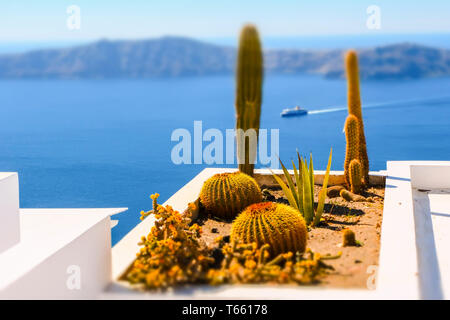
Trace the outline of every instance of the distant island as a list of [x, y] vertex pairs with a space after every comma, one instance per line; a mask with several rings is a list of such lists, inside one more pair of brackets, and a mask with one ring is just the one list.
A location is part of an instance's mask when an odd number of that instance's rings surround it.
[[[181, 37], [164, 37], [155, 39], [132, 41], [112, 41], [104, 40], [71, 48], [39, 50], [18, 54], [8, 54], [0, 55], [0, 78], [7, 79], [46, 78], [67, 79], [138, 78], [196, 76], [231, 74], [234, 68], [236, 48], [221, 46]], [[391, 45], [358, 50], [360, 59], [360, 71], [362, 79], [408, 79], [445, 76], [450, 76], [450, 50], [429, 47], [408, 43]], [[265, 71], [269, 74], [318, 74], [330, 78], [344, 78], [343, 59], [343, 50], [280, 50], [265, 50]]]

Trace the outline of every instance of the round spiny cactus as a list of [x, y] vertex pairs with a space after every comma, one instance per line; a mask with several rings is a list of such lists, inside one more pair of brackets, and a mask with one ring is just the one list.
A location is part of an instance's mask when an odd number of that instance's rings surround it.
[[262, 196], [260, 188], [255, 180], [251, 177], [241, 172], [235, 172], [233, 173], [229, 173], [217, 174], [205, 181], [200, 194], [200, 202], [205, 208], [206, 212], [223, 219], [232, 219], [236, 217], [236, 215], [249, 205], [262, 201]]
[[271, 255], [275, 256], [281, 253], [289, 252], [304, 252], [306, 248], [307, 236], [307, 230], [305, 222], [300, 213], [292, 207], [282, 204], [270, 202], [262, 202], [247, 207], [235, 220], [232, 225], [231, 236], [231, 240], [235, 242], [251, 243], [256, 242], [259, 247], [265, 244], [269, 244], [271, 249]]

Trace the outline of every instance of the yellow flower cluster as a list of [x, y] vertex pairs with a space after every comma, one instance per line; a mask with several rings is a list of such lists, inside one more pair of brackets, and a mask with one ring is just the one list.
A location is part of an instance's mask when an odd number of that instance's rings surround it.
[[327, 269], [332, 269], [332, 267], [324, 263], [324, 260], [337, 258], [341, 255], [322, 257], [308, 249], [305, 254], [298, 253], [294, 255], [292, 252], [283, 253], [270, 260], [270, 246], [267, 244], [258, 249], [257, 243], [247, 244], [241, 244], [235, 243], [229, 244], [223, 242], [223, 238], [216, 239], [222, 247], [224, 258], [220, 269], [210, 269], [208, 273], [209, 284], [216, 285], [226, 283], [244, 283], [248, 284], [261, 283], [296, 284], [308, 284], [316, 282], [320, 276], [324, 275]]
[[149, 197], [152, 199], [153, 203], [153, 210], [147, 211], [149, 212], [142, 211], [140, 212], [141, 216], [140, 219], [143, 220], [148, 216], [153, 213], [154, 213], [158, 206], [157, 201], [157, 200], [160, 195], [157, 193], [153, 194]]
[[159, 195], [156, 194], [151, 197], [153, 201], [153, 210], [142, 214], [143, 217], [153, 214], [155, 218], [155, 223], [147, 237], [143, 237], [139, 243], [142, 247], [132, 268], [127, 275], [127, 279], [132, 283], [142, 283], [148, 288], [152, 289], [159, 288], [165, 288], [189, 283], [204, 282], [206, 278], [207, 270], [210, 264], [214, 263], [214, 259], [210, 257], [206, 249], [202, 249], [198, 241], [201, 234], [201, 228], [196, 224], [190, 225], [191, 220], [189, 216], [180, 214], [171, 207], [158, 205], [156, 201]]

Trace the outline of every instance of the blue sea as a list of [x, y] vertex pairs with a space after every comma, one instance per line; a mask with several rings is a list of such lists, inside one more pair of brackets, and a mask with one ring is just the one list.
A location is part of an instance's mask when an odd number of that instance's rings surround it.
[[[121, 221], [113, 230], [113, 244], [119, 240], [139, 222], [140, 211], [151, 209], [150, 194], [158, 192], [163, 202], [208, 165], [176, 165], [171, 162], [171, 149], [177, 143], [171, 141], [171, 133], [178, 128], [185, 128], [192, 132], [194, 120], [203, 120], [203, 131], [210, 128], [229, 129], [234, 128], [234, 80], [231, 76], [146, 80], [36, 80], [0, 81], [0, 171], [19, 171], [21, 207], [128, 207], [129, 211], [116, 216]], [[391, 81], [365, 81], [361, 86], [365, 126], [371, 170], [385, 170], [387, 160], [450, 160], [450, 78]], [[329, 150], [333, 148], [333, 169], [342, 170], [345, 148], [345, 138], [342, 131], [346, 114], [346, 82], [341, 80], [327, 80], [317, 76], [269, 76], [265, 78], [261, 128], [280, 129], [280, 157], [286, 163], [296, 156], [296, 148], [303, 154], [313, 153], [315, 168], [320, 169], [325, 167]], [[281, 109], [301, 104], [311, 111], [324, 110], [303, 117], [286, 119], [279, 116]]]

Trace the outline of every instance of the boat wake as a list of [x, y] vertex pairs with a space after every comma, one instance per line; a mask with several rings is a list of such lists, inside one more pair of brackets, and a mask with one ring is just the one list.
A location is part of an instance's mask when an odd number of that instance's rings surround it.
[[[425, 99], [419, 99], [401, 100], [379, 103], [367, 104], [363, 105], [363, 109], [372, 108], [392, 106], [403, 106], [407, 105], [412, 106], [419, 104], [428, 104], [443, 103], [448, 102], [450, 105], [450, 96], [446, 96], [444, 97], [440, 97]], [[331, 108], [308, 111], [308, 114], [316, 114], [336, 112], [344, 111], [348, 110], [346, 106], [337, 106], [332, 108]]]
[[326, 113], [342, 111], [347, 110], [347, 107], [338, 107], [334, 108], [324, 109], [308, 111], [308, 114], [315, 114]]

